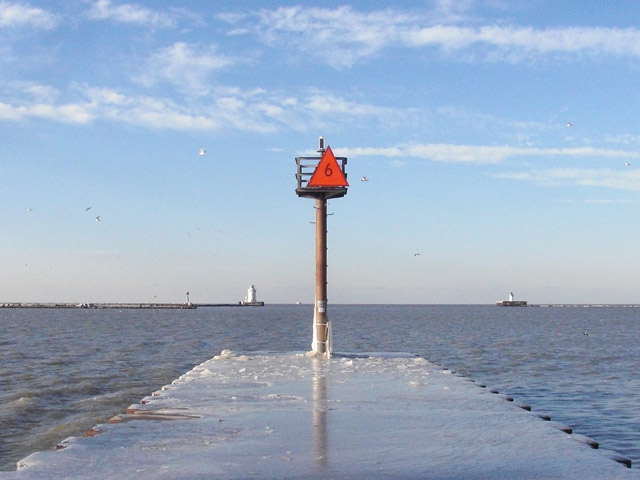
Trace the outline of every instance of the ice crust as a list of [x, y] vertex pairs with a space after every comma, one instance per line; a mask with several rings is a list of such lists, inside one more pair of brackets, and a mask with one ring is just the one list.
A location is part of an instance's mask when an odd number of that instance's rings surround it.
[[35, 479], [47, 478], [154, 479], [273, 479], [277, 478], [406, 479], [617, 479], [640, 478], [638, 472], [613, 461], [604, 451], [592, 449], [502, 396], [419, 357], [403, 354], [334, 355], [331, 359], [314, 357], [304, 353], [268, 353], [236, 354], [225, 350], [138, 403], [120, 417], [120, 422], [95, 427], [102, 433], [86, 438], [70, 438], [62, 442], [62, 450], [35, 453], [18, 462], [18, 471], [0, 474], [0, 478]]

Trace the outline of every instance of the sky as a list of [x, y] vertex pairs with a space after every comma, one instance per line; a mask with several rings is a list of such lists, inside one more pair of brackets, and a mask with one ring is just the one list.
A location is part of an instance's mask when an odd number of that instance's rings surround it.
[[320, 135], [337, 156], [347, 157], [348, 195], [328, 202], [328, 303], [491, 304], [510, 295], [534, 303], [640, 303], [640, 208], [640, 6], [637, 2], [462, 0], [320, 2], [292, 1], [0, 0], [0, 302], [183, 302], [188, 290], [193, 303], [239, 302], [254, 283], [258, 299], [270, 303], [313, 303], [315, 291], [315, 201], [296, 196], [296, 156], [315, 156]]

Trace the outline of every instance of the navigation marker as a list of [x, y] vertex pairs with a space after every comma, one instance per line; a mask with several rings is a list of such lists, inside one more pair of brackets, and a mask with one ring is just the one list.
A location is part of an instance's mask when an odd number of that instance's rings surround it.
[[337, 161], [330, 147], [327, 147], [313, 174], [307, 184], [307, 187], [348, 187], [349, 185], [344, 174]]

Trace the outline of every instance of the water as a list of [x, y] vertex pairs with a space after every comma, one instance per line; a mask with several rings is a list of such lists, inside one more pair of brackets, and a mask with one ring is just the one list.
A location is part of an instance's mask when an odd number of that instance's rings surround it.
[[[67, 436], [81, 436], [87, 429], [106, 420], [225, 348], [240, 351], [297, 351], [310, 349], [312, 308], [308, 306], [266, 306], [262, 308], [202, 308], [194, 310], [0, 310], [0, 470], [14, 470], [16, 461], [34, 451], [50, 449]], [[640, 385], [636, 359], [640, 353], [640, 309], [619, 307], [501, 308], [490, 306], [466, 306], [330, 305], [328, 311], [333, 323], [335, 352], [402, 351], [416, 353], [497, 389], [585, 435], [597, 440], [601, 446], [629, 457], [640, 469]]]

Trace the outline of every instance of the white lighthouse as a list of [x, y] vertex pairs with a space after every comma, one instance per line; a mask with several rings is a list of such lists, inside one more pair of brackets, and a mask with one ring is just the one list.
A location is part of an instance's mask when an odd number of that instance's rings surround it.
[[254, 285], [250, 285], [250, 286], [247, 291], [247, 295], [245, 301], [245, 303], [254, 303], [257, 301], [256, 298], [256, 290]]
[[513, 292], [510, 292], [509, 296], [509, 300], [500, 300], [496, 302], [497, 307], [498, 306], [526, 306], [528, 305], [527, 301], [523, 300], [516, 300], [515, 301]]
[[254, 285], [250, 285], [247, 291], [247, 294], [244, 301], [240, 302], [239, 301], [240, 305], [247, 306], [264, 306], [264, 302], [257, 300], [256, 293], [256, 289]]

